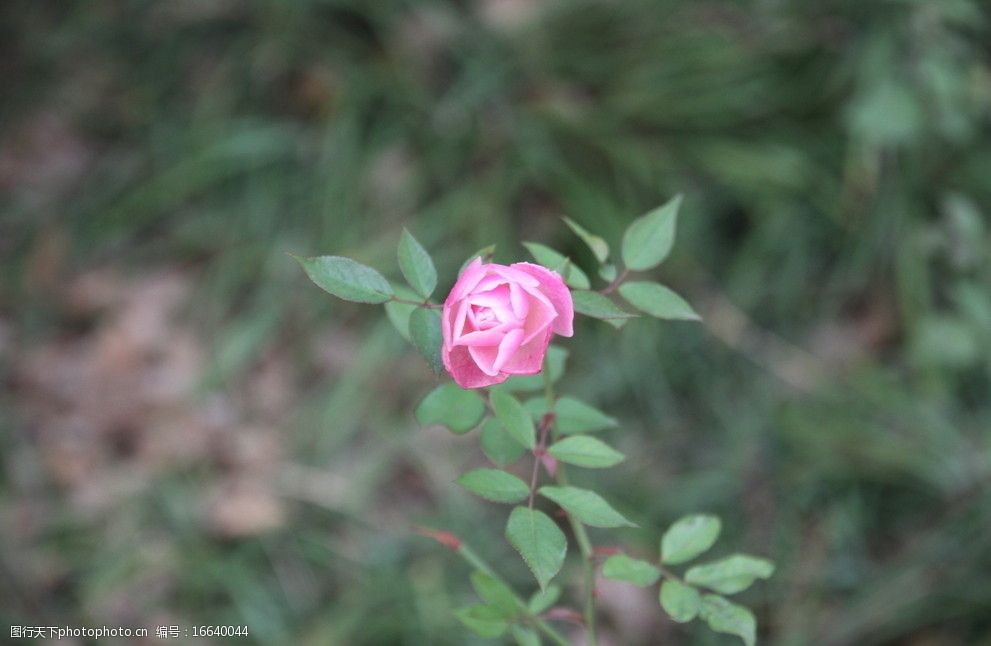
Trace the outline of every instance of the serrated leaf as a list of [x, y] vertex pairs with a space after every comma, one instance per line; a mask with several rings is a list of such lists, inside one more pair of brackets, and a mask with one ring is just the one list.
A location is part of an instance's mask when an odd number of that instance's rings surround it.
[[528, 628], [518, 625], [513, 625], [511, 628], [511, 633], [518, 646], [540, 646], [540, 639], [536, 632]]
[[674, 564], [680, 564], [691, 560], [708, 550], [714, 544], [718, 537], [721, 529], [721, 521], [716, 516], [704, 514], [696, 514], [683, 517], [674, 523], [663, 535], [661, 543], [661, 559], [663, 563]]
[[620, 295], [635, 307], [641, 311], [657, 318], [671, 320], [700, 320], [701, 318], [683, 298], [673, 291], [658, 283], [647, 281], [624, 282], [618, 289]]
[[429, 254], [405, 227], [399, 242], [397, 253], [398, 264], [403, 275], [411, 287], [424, 298], [429, 298], [436, 287], [437, 281], [437, 273], [431, 258]]
[[533, 242], [524, 242], [523, 244], [539, 264], [562, 275], [566, 283], [573, 288], [587, 290], [591, 285], [587, 275], [566, 256], [542, 244]]
[[550, 608], [557, 602], [561, 595], [562, 591], [559, 585], [551, 584], [544, 589], [538, 591], [532, 595], [528, 603], [528, 608], [531, 614], [538, 615]]
[[498, 419], [507, 433], [514, 439], [527, 449], [533, 449], [536, 441], [533, 420], [517, 399], [507, 392], [499, 390], [493, 390], [490, 394], [492, 407]]
[[636, 525], [610, 506], [603, 498], [593, 491], [570, 486], [545, 486], [540, 488], [538, 492], [543, 496], [555, 502], [583, 523], [590, 526], [606, 528]]
[[695, 588], [673, 579], [666, 579], [661, 586], [659, 594], [659, 603], [665, 611], [675, 622], [682, 623], [688, 622], [695, 618], [699, 613], [701, 605], [701, 595]]
[[691, 567], [685, 574], [685, 580], [690, 583], [708, 588], [723, 594], [734, 594], [750, 587], [756, 579], [767, 579], [773, 574], [775, 567], [773, 563], [765, 559], [743, 554], [737, 554], [709, 563]]
[[477, 604], [456, 610], [454, 615], [470, 630], [481, 637], [491, 639], [501, 636], [506, 631], [507, 622], [501, 618], [496, 610], [485, 605]]
[[639, 315], [621, 309], [607, 297], [597, 292], [582, 290], [573, 290], [572, 295], [574, 310], [578, 313], [605, 321], [618, 327], [630, 319], [639, 317]]
[[337, 297], [348, 301], [375, 304], [383, 303], [392, 299], [393, 291], [387, 280], [378, 272], [372, 268], [345, 257], [333, 256], [305, 257], [291, 256], [298, 261], [311, 280], [319, 287]]
[[458, 480], [461, 485], [473, 493], [492, 502], [509, 503], [519, 502], [528, 498], [530, 491], [529, 486], [516, 476], [497, 469], [481, 468], [464, 473]]
[[606, 241], [601, 237], [591, 233], [583, 227], [568, 217], [563, 217], [564, 222], [576, 235], [584, 241], [598, 261], [600, 263], [605, 263], [609, 254], [609, 247]]
[[506, 529], [506, 537], [521, 556], [535, 577], [541, 589], [545, 589], [549, 581], [561, 569], [567, 550], [567, 541], [562, 531], [547, 515], [542, 512], [524, 507], [517, 507], [511, 512]]
[[437, 374], [443, 373], [443, 364], [441, 356], [442, 337], [440, 313], [436, 309], [418, 308], [411, 313], [409, 321], [409, 328], [411, 340], [414, 346], [427, 361], [433, 371]]
[[614, 466], [624, 459], [624, 455], [596, 438], [581, 435], [577, 435], [565, 438], [555, 443], [548, 449], [548, 453], [555, 458], [565, 463], [588, 468], [606, 468]]
[[445, 426], [455, 433], [462, 434], [478, 425], [485, 413], [485, 402], [476, 392], [462, 389], [454, 383], [446, 383], [437, 387], [425, 396], [418, 405], [415, 412], [415, 416], [421, 425], [439, 424]]
[[473, 587], [478, 595], [486, 604], [497, 612], [501, 618], [510, 619], [519, 614], [521, 609], [514, 592], [504, 583], [498, 579], [486, 573], [476, 570], [471, 574], [470, 579]]
[[602, 570], [603, 576], [610, 579], [629, 583], [641, 587], [646, 587], [655, 584], [661, 575], [660, 570], [649, 562], [632, 558], [624, 554], [616, 554], [611, 556], [603, 563]]
[[699, 615], [709, 626], [713, 631], [739, 636], [744, 642], [745, 646], [754, 646], [756, 639], [756, 619], [750, 610], [744, 607], [733, 603], [720, 596], [710, 594], [702, 597]]
[[672, 249], [675, 237], [677, 215], [683, 197], [679, 194], [668, 202], [632, 222], [624, 233], [622, 244], [622, 258], [627, 268], [634, 271], [644, 271], [657, 266], [666, 258]]
[[[419, 308], [417, 304], [403, 303], [396, 301], [389, 301], [383, 304], [388, 318], [395, 328], [404, 339], [411, 341], [409, 330], [409, 319], [413, 311]], [[416, 300], [419, 298], [417, 294], [407, 287], [400, 285], [392, 285], [395, 295], [399, 298], [406, 300]]]
[[495, 465], [506, 466], [518, 460], [527, 450], [507, 433], [497, 419], [489, 418], [482, 426], [480, 434], [480, 441], [483, 452]]
[[[514, 392], [525, 392], [542, 390], [545, 386], [543, 373], [539, 373], [535, 375], [513, 376], [503, 383], [492, 388], [507, 390]], [[552, 383], [557, 382], [563, 374], [569, 352], [562, 347], [551, 345], [545, 357], [544, 371], [548, 369]]]

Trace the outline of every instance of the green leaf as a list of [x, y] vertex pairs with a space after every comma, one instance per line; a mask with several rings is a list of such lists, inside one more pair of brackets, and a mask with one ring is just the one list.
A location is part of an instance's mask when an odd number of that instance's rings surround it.
[[756, 619], [750, 610], [744, 607], [733, 603], [720, 596], [708, 594], [702, 597], [699, 615], [709, 626], [713, 631], [739, 636], [744, 642], [745, 646], [753, 646], [756, 642]]
[[767, 579], [773, 574], [775, 567], [773, 563], [768, 560], [743, 554], [737, 554], [713, 562], [692, 567], [685, 573], [685, 580], [690, 583], [708, 588], [723, 594], [733, 594], [744, 590], [752, 585], [756, 579]]
[[657, 266], [668, 256], [674, 243], [678, 210], [682, 201], [682, 196], [678, 195], [668, 202], [632, 222], [625, 232], [622, 242], [622, 257], [627, 268], [634, 271], [644, 271]]
[[488, 606], [478, 604], [458, 609], [455, 613], [456, 617], [470, 630], [481, 637], [491, 639], [501, 636], [507, 628], [507, 623], [501, 618], [496, 610]]
[[683, 517], [674, 523], [663, 535], [661, 543], [661, 561], [670, 564], [680, 564], [691, 560], [708, 550], [714, 544], [718, 537], [721, 529], [721, 523], [718, 517], [705, 514], [697, 514]]
[[[559, 432], [565, 435], [595, 432], [617, 426], [616, 420], [595, 408], [575, 398], [566, 396], [558, 399], [555, 403], [556, 427]], [[528, 398], [524, 405], [534, 421], [539, 421], [549, 410], [545, 396]]]
[[479, 571], [474, 571], [470, 577], [472, 585], [479, 597], [498, 613], [501, 618], [510, 619], [519, 614], [521, 609], [514, 592], [505, 583], [486, 573]]
[[625, 282], [617, 288], [621, 296], [638, 309], [650, 315], [661, 319], [676, 320], [700, 320], [700, 317], [684, 299], [673, 291], [658, 283], [646, 281]]
[[603, 576], [610, 579], [630, 583], [640, 587], [647, 587], [656, 583], [661, 574], [660, 570], [650, 563], [642, 560], [632, 558], [624, 554], [616, 554], [611, 556], [603, 563], [602, 570]]
[[378, 272], [372, 268], [345, 257], [333, 256], [307, 257], [293, 256], [301, 265], [309, 277], [316, 285], [335, 296], [348, 301], [375, 304], [386, 302], [392, 298], [393, 292], [389, 282]]
[[553, 606], [561, 596], [562, 590], [557, 584], [551, 584], [544, 589], [538, 591], [532, 595], [528, 603], [528, 608], [531, 613], [535, 615], [539, 615]]
[[437, 273], [431, 258], [429, 254], [415, 238], [404, 228], [398, 247], [397, 256], [400, 269], [410, 286], [424, 298], [429, 298], [436, 287], [437, 281]]
[[460, 434], [465, 433], [478, 425], [484, 415], [485, 409], [484, 401], [476, 392], [462, 389], [454, 383], [446, 383], [437, 387], [425, 396], [416, 408], [415, 415], [421, 425], [439, 424], [445, 426], [455, 433]]
[[541, 419], [549, 410], [546, 399], [543, 395], [536, 397], [531, 397], [524, 402], [524, 407], [529, 413], [534, 421], [539, 423]]
[[688, 622], [695, 618], [699, 613], [701, 605], [701, 595], [695, 588], [673, 579], [666, 579], [661, 586], [659, 594], [659, 601], [664, 610], [675, 622], [684, 623]]
[[594, 407], [582, 401], [572, 397], [561, 397], [555, 403], [556, 425], [559, 432], [565, 434], [573, 434], [595, 432], [616, 427], [617, 423], [616, 419], [605, 414]]
[[[389, 301], [384, 304], [387, 316], [395, 328], [404, 339], [411, 341], [409, 329], [409, 320], [412, 312], [420, 307], [417, 305], [395, 301]], [[405, 300], [418, 300], [418, 295], [410, 289], [401, 285], [391, 285], [396, 296]]]
[[[572, 397], [565, 396], [558, 399], [555, 403], [556, 426], [559, 432], [566, 434], [573, 434], [594, 432], [616, 427], [617, 421], [599, 410], [584, 402]], [[539, 421], [549, 410], [544, 396], [529, 398], [524, 405], [534, 421]]]
[[564, 222], [576, 235], [584, 241], [598, 261], [600, 263], [605, 263], [609, 254], [609, 247], [606, 241], [601, 237], [591, 233], [583, 227], [568, 217], [563, 217]]
[[519, 502], [528, 498], [530, 490], [528, 485], [516, 476], [497, 469], [479, 468], [468, 472], [461, 476], [458, 481], [465, 488], [481, 497], [494, 502], [507, 503]]
[[588, 468], [606, 468], [614, 466], [624, 459], [622, 454], [606, 444], [595, 438], [582, 435], [578, 435], [565, 438], [552, 445], [548, 450], [549, 454], [562, 462]]
[[[492, 388], [508, 390], [515, 392], [524, 392], [540, 390], [544, 389], [544, 376], [541, 372], [535, 375], [517, 376], [510, 377], [505, 383]], [[564, 372], [568, 351], [562, 347], [551, 345], [545, 357], [545, 363], [544, 370], [549, 370], [552, 383], [558, 381]]]
[[549, 581], [560, 570], [566, 554], [567, 544], [565, 536], [558, 526], [544, 513], [524, 507], [517, 507], [511, 512], [506, 529], [506, 537], [521, 556], [534, 575], [541, 589], [545, 589]]
[[497, 419], [489, 418], [482, 426], [480, 434], [480, 441], [483, 452], [496, 465], [505, 466], [518, 460], [527, 450], [507, 433]]
[[604, 264], [599, 269], [599, 276], [605, 281], [611, 283], [617, 278], [618, 272], [616, 266], [612, 264]]
[[530, 252], [538, 264], [561, 274], [568, 285], [577, 289], [589, 289], [591, 285], [587, 275], [566, 256], [542, 244], [533, 242], [524, 242], [523, 244]]
[[541, 642], [539, 636], [532, 630], [518, 625], [510, 626], [512, 635], [518, 646], [540, 646]]
[[605, 296], [599, 293], [585, 290], [573, 290], [572, 295], [575, 311], [581, 314], [606, 321], [618, 328], [628, 320], [632, 318], [637, 318], [639, 315], [621, 309]]
[[536, 441], [533, 420], [517, 399], [507, 392], [493, 389], [490, 394], [492, 406], [497, 417], [503, 427], [509, 435], [527, 449], [533, 449]]
[[542, 395], [539, 397], [532, 397], [524, 402], [523, 403], [523, 408], [525, 408], [534, 422], [540, 422], [541, 418], [550, 410], [547, 406], [547, 398]]
[[433, 371], [437, 374], [443, 373], [443, 364], [441, 356], [441, 347], [443, 342], [441, 328], [441, 315], [436, 309], [418, 308], [411, 313], [409, 323], [409, 329], [412, 343], [427, 361]]
[[636, 527], [636, 524], [631, 522], [610, 506], [603, 498], [593, 491], [569, 486], [544, 486], [539, 489], [539, 493], [545, 497], [555, 502], [586, 525], [606, 528], [626, 526]]

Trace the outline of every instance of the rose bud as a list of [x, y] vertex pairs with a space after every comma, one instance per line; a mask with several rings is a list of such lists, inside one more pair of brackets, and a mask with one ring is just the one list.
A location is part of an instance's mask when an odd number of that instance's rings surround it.
[[541, 372], [546, 352], [553, 334], [572, 337], [574, 312], [571, 293], [558, 273], [531, 263], [517, 263], [510, 265], [486, 264], [476, 257], [462, 272], [444, 303], [442, 321], [443, 344], [442, 357], [444, 366], [461, 388], [478, 388], [501, 383], [512, 375], [533, 375]]

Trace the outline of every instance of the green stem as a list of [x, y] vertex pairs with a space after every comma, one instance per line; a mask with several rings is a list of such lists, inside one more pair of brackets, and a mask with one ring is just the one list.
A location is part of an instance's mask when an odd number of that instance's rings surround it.
[[625, 280], [629, 274], [629, 269], [624, 268], [620, 274], [616, 277], [617, 278], [599, 292], [605, 295], [608, 294], [616, 290]]
[[672, 571], [663, 565], [659, 563], [658, 567], [664, 577], [684, 584], [684, 580]]
[[[583, 558], [584, 621], [586, 629], [586, 646], [597, 646], [595, 595], [595, 565], [592, 546], [586, 530], [579, 520], [569, 513], [567, 517]], [[550, 374], [549, 366], [545, 363], [543, 374], [547, 407], [549, 411], [554, 412], [555, 398], [553, 384]], [[568, 482], [565, 464], [558, 462], [555, 480], [562, 486], [567, 486]], [[552, 427], [553, 438], [556, 439], [556, 427]]]
[[[514, 592], [514, 598], [518, 606], [530, 622], [551, 641], [560, 646], [569, 646], [568, 640], [549, 624], [532, 613], [524, 600]], [[497, 573], [466, 544], [462, 542], [456, 551], [466, 562], [474, 568], [502, 582], [508, 588], [512, 588]]]
[[[595, 564], [592, 546], [585, 527], [579, 520], [569, 513], [567, 517], [583, 558], [583, 566], [584, 618], [587, 634], [587, 646], [597, 646], [596, 625], [595, 592]], [[559, 463], [555, 481], [562, 486], [568, 486], [568, 481], [564, 466]]]
[[442, 309], [444, 305], [425, 302], [420, 302], [401, 298], [393, 296], [390, 300], [392, 302], [431, 309]]

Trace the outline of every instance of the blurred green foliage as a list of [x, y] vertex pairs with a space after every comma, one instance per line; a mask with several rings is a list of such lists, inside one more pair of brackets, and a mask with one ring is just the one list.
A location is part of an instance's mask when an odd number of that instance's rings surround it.
[[[495, 563], [515, 563], [489, 512], [453, 483], [476, 441], [419, 431], [410, 411], [435, 381], [376, 309], [321, 298], [286, 253], [348, 255], [399, 278], [392, 251], [405, 225], [435, 255], [443, 292], [471, 251], [496, 242], [496, 260], [523, 258], [522, 239], [550, 244], [591, 269], [591, 254], [558, 217], [567, 215], [617, 248], [626, 224], [680, 191], [685, 195], [676, 248], [660, 271], [706, 319], [703, 325], [633, 321], [622, 334], [587, 320], [576, 333], [563, 392], [579, 393], [622, 421], [609, 440], [632, 459], [615, 474], [591, 474], [646, 532], [623, 534], [633, 553], [651, 554], [662, 528], [687, 510], [719, 513], [736, 548], [771, 557], [780, 567], [773, 580], [744, 596], [758, 612], [765, 644], [985, 643], [991, 636], [991, 237], [991, 55], [987, 6], [974, 0], [780, 1], [444, 1], [155, 2], [103, 0], [84, 3], [5, 2], [0, 8], [0, 188], [1, 309], [8, 353], [84, 333], [59, 290], [76, 274], [97, 266], [133, 273], [176, 267], [195, 278], [184, 320], [207, 339], [208, 355], [192, 401], [236, 395], [265, 359], [278, 352], [298, 371], [291, 410], [276, 425], [284, 457], [276, 482], [289, 514], [275, 529], [234, 539], [207, 532], [195, 502], [219, 466], [207, 459], [149, 475], [154, 484], [97, 513], [81, 513], [45, 470], [16, 367], [2, 367], [4, 479], [2, 617], [26, 625], [99, 625], [129, 618], [187, 625], [248, 624], [257, 643], [460, 644], [469, 640], [449, 610], [472, 596], [463, 567], [441, 548], [409, 531], [414, 523], [450, 529]], [[666, 623], [632, 634], [603, 603], [619, 643], [728, 643], [729, 639]], [[65, 240], [53, 281], [37, 278], [51, 240]], [[527, 586], [521, 566], [507, 575]]]

